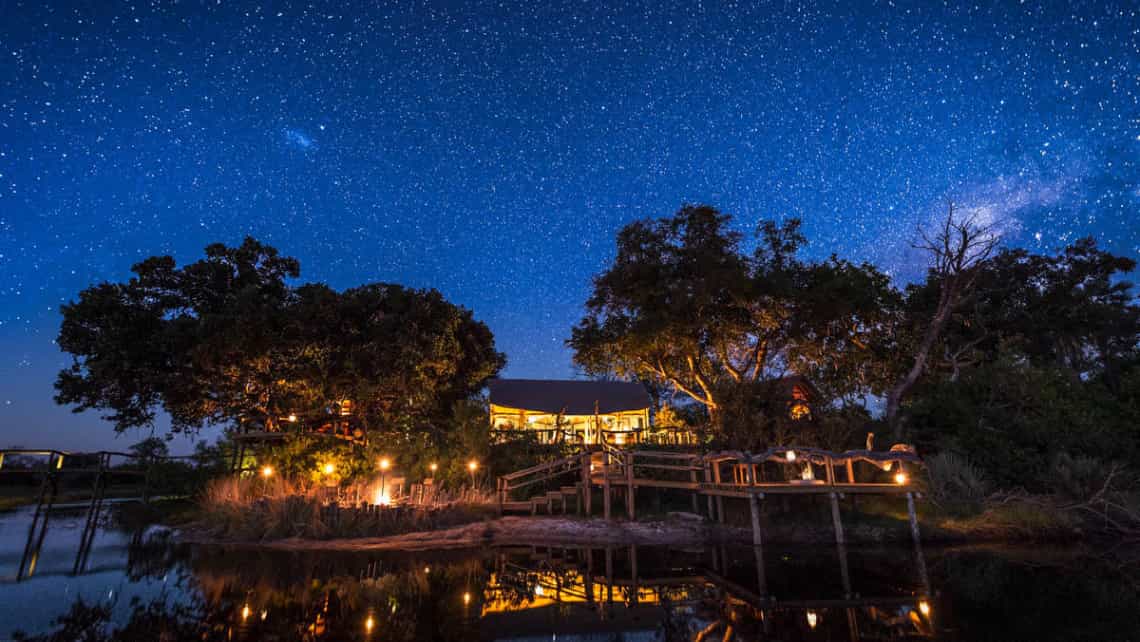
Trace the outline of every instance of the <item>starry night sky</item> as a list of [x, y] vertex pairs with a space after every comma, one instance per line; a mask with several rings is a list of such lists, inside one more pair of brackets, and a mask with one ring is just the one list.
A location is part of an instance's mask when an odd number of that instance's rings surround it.
[[67, 360], [54, 346], [59, 306], [93, 281], [126, 278], [131, 263], [156, 253], [194, 261], [209, 242], [237, 243], [248, 233], [302, 260], [302, 278], [344, 287], [380, 280], [436, 288], [489, 324], [509, 359], [507, 376], [570, 376], [570, 357], [563, 345], [598, 272], [613, 254], [614, 233], [631, 219], [672, 214], [683, 202], [713, 203], [750, 230], [759, 218], [803, 217], [812, 255], [872, 260], [905, 283], [923, 270], [907, 241], [951, 199], [1000, 226], [1008, 243], [1048, 252], [1089, 233], [1117, 253], [1140, 259], [1140, 14], [1133, 3], [1002, 2], [997, 8], [933, 7], [926, 2], [729, 5], [684, 1], [604, 2], [399, 3], [388, 7], [218, 2], [0, 2], [0, 445], [121, 448], [141, 435], [118, 439], [92, 413], [76, 416], [53, 405], [51, 382]]

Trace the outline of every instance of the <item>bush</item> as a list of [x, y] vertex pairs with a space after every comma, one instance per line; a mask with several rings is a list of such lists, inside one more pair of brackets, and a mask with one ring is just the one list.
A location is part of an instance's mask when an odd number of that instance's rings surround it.
[[964, 457], [951, 452], [945, 452], [926, 458], [925, 462], [928, 475], [928, 493], [932, 500], [941, 506], [977, 511], [981, 509], [991, 489], [984, 471]]

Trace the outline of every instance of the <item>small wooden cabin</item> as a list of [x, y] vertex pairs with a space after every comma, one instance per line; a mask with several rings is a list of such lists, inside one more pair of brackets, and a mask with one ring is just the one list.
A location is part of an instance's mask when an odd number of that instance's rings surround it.
[[494, 379], [489, 382], [491, 430], [500, 435], [506, 435], [516, 431], [531, 431], [544, 443], [567, 441], [589, 445], [607, 442], [616, 445], [635, 443], [649, 426], [651, 399], [644, 387], [638, 383], [611, 381], [508, 379]]

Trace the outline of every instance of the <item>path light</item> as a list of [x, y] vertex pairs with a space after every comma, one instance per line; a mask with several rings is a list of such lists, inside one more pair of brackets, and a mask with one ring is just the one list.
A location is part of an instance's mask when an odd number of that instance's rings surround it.
[[930, 615], [931, 608], [929, 603], [925, 600], [918, 601], [918, 608], [922, 615], [926, 616]]
[[365, 629], [366, 633], [370, 634], [373, 630], [375, 623], [374, 619], [370, 614], [365, 622]]
[[433, 462], [429, 464], [429, 469], [433, 476], [433, 478], [438, 469], [438, 464], [434, 462]]
[[468, 463], [468, 468], [470, 472], [471, 476], [471, 484], [473, 490], [475, 487], [475, 475], [478, 468], [478, 462], [475, 460], [470, 460]]
[[806, 618], [809, 628], [813, 630], [817, 627], [818, 623], [818, 614], [812, 610], [808, 610], [806, 613]]
[[274, 473], [272, 466], [267, 465], [262, 467], [261, 472], [262, 477], [267, 478], [271, 477]]
[[377, 498], [377, 503], [386, 507], [390, 502], [390, 498], [386, 492], [386, 472], [390, 466], [391, 463], [389, 457], [382, 457], [379, 461], [379, 466], [381, 473], [381, 486]]
[[785, 454], [786, 461], [790, 462], [794, 462], [796, 459], [796, 453], [792, 450], [787, 450]]
[[901, 470], [894, 475], [894, 480], [896, 484], [900, 485], [904, 485], [908, 482], [908, 477], [906, 473]]
[[323, 467], [324, 474], [328, 475], [332, 475], [335, 471], [335, 465], [332, 463], [326, 463]]
[[297, 421], [297, 417], [295, 414], [292, 414], [288, 415], [287, 419], [290, 423], [294, 423]]
[[463, 598], [463, 602], [465, 606], [469, 604], [471, 600], [471, 596], [470, 592], [464, 592], [462, 598]]

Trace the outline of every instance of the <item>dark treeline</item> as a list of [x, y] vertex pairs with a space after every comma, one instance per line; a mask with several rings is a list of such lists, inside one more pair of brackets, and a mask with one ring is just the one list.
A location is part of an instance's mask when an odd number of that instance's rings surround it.
[[[616, 258], [594, 281], [585, 316], [570, 332], [575, 362], [586, 374], [641, 380], [659, 399], [658, 428], [681, 423], [703, 434], [706, 446], [757, 450], [781, 443], [841, 449], [864, 447], [871, 432], [877, 447], [910, 442], [931, 462], [933, 493], [954, 487], [961, 496], [984, 497], [996, 488], [1092, 495], [1140, 470], [1140, 310], [1127, 276], [1137, 265], [1082, 238], [1051, 256], [1000, 246], [993, 231], [949, 210], [941, 226], [919, 236], [917, 244], [931, 262], [924, 280], [900, 288], [878, 267], [837, 257], [809, 261], [801, 251], [807, 242], [798, 220], [759, 222], [752, 240], [736, 231], [729, 216], [707, 206], [686, 206], [669, 218], [638, 220], [618, 232]], [[59, 345], [76, 358], [57, 380], [57, 400], [78, 410], [100, 409], [118, 430], [151, 425], [160, 410], [170, 415], [174, 430], [191, 431], [208, 424], [275, 430], [283, 421], [333, 415], [343, 400], [352, 400], [354, 417], [368, 433], [371, 451], [359, 459], [343, 444], [346, 471], [355, 459], [365, 470], [377, 454], [392, 455], [418, 475], [431, 460], [460, 480], [467, 457], [500, 459], [496, 473], [541, 455], [528, 441], [492, 453], [479, 391], [505, 364], [488, 328], [435, 291], [376, 283], [339, 292], [321, 284], [294, 285], [300, 265], [249, 238], [240, 247], [209, 246], [205, 259], [179, 267], [170, 257], [154, 257], [134, 266], [132, 280], [91, 286], [64, 308]], [[812, 394], [810, 413], [788, 413], [787, 378], [809, 382]], [[319, 444], [293, 443], [284, 448], [289, 460], [312, 469]]]

